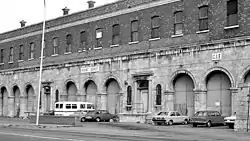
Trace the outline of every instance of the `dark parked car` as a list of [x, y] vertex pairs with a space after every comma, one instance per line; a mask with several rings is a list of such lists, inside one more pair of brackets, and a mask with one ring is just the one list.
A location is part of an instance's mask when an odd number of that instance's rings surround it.
[[216, 111], [208, 110], [204, 111], [198, 111], [194, 116], [190, 118], [190, 123], [194, 126], [192, 127], [197, 127], [197, 125], [206, 125], [207, 127], [211, 127], [212, 125], [216, 125], [220, 124], [221, 125], [225, 125], [224, 118], [225, 117], [221, 115], [220, 112]]
[[49, 110], [51, 111], [48, 111], [42, 114], [45, 115], [55, 115], [54, 110]]
[[80, 118], [81, 122], [90, 121], [95, 121], [99, 122], [104, 121], [114, 122], [118, 122], [119, 121], [119, 117], [117, 115], [109, 113], [107, 110], [97, 110], [93, 111], [90, 111], [85, 115]]

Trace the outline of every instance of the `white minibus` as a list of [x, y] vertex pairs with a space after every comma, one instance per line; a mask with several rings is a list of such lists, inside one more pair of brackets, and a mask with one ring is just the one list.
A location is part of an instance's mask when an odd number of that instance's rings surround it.
[[80, 112], [82, 114], [86, 113], [86, 112], [95, 110], [94, 105], [93, 103], [87, 102], [76, 102], [68, 101], [66, 102], [56, 102], [55, 104], [55, 108], [54, 112], [56, 116], [70, 116], [75, 115]]

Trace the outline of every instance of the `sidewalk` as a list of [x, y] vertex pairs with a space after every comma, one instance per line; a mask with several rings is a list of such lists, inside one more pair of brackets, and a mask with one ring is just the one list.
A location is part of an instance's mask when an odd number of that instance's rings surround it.
[[250, 141], [249, 136], [250, 138], [250, 133], [243, 133], [235, 132], [232, 130], [225, 128], [224, 129], [218, 128], [193, 128], [187, 125], [167, 126], [154, 126], [146, 124], [134, 123], [83, 123], [81, 127], [76, 127], [61, 125], [53, 125], [49, 124], [36, 126], [35, 124], [30, 124], [29, 121], [30, 120], [5, 118], [0, 118], [0, 126], [3, 126], [15, 128], [23, 128], [41, 130], [49, 130], [59, 132], [57, 131], [68, 132], [72, 132], [78, 134], [90, 134], [94, 135], [96, 134], [100, 135], [121, 136], [136, 136], [152, 138], [176, 139], [185, 140], [200, 140], [204, 141], [207, 140], [211, 140], [242, 141]]

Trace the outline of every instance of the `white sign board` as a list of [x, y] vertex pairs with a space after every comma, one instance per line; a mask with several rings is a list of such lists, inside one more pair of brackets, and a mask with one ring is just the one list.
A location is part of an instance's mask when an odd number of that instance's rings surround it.
[[100, 31], [96, 33], [96, 38], [102, 38], [102, 32]]
[[222, 59], [222, 53], [213, 53], [212, 55], [212, 59], [213, 61], [217, 61]]
[[81, 67], [81, 73], [89, 73], [98, 72], [99, 70], [99, 65], [95, 66], [83, 67]]

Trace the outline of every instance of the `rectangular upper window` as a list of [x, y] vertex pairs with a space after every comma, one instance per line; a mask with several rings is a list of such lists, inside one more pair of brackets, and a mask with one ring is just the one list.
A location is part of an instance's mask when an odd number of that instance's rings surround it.
[[236, 0], [228, 0], [227, 3], [227, 26], [231, 26], [238, 25], [238, 1]]
[[[35, 45], [33, 42], [31, 44], [30, 42], [29, 51], [29, 59], [34, 59]], [[21, 57], [23, 53], [22, 54], [23, 50], [23, 47], [20, 47], [20, 51], [19, 58]]]
[[59, 53], [59, 49], [58, 51], [59, 46], [59, 42], [58, 37], [54, 37], [56, 38], [53, 38], [53, 53], [54, 55]]
[[23, 55], [24, 57], [23, 53], [24, 53], [23, 49], [23, 45], [20, 45], [19, 48], [19, 55], [18, 60], [23, 60]]
[[119, 44], [120, 40], [119, 38], [120, 32], [120, 25], [119, 24], [115, 24], [114, 26], [113, 24], [112, 33], [113, 33], [112, 36], [112, 45], [116, 45]]
[[183, 12], [182, 11], [178, 11], [174, 13], [174, 34], [177, 35], [183, 34]]
[[140, 40], [138, 39], [139, 35], [139, 21], [137, 20], [135, 20], [131, 22], [131, 42], [134, 42]]
[[0, 56], [0, 63], [4, 63], [4, 49], [1, 49]]
[[208, 30], [208, 7], [206, 4], [205, 6], [199, 7], [199, 31]]
[[67, 53], [72, 52], [72, 46], [73, 38], [71, 34], [68, 34], [66, 37], [66, 48], [65, 52]]
[[151, 18], [151, 36], [152, 40], [154, 38], [159, 38], [160, 36], [160, 17], [159, 16], [155, 16]]
[[79, 50], [86, 50], [87, 46], [87, 32], [86, 31], [82, 31], [80, 34], [80, 46]]
[[14, 49], [13, 47], [10, 47], [9, 60], [9, 62], [13, 62]]
[[99, 29], [96, 29], [96, 40], [97, 44], [96, 42], [97, 46], [98, 47], [102, 47], [103, 45], [102, 40], [103, 34], [103, 30], [101, 28], [97, 28]]

